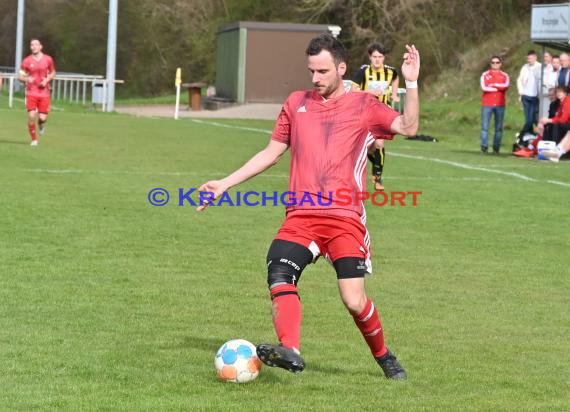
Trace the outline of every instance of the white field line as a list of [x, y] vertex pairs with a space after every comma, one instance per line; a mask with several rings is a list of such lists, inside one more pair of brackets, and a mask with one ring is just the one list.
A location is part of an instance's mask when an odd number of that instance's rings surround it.
[[[66, 169], [50, 169], [35, 168], [31, 169], [23, 169], [24, 172], [54, 174], [106, 174], [129, 175], [144, 176], [142, 175], [153, 176], [200, 176], [223, 177], [227, 175], [226, 173], [218, 172], [164, 172], [156, 171], [158, 172], [148, 171], [128, 171], [96, 170]], [[271, 174], [268, 173], [260, 175], [260, 177], [273, 178], [281, 178], [286, 179], [290, 176], [286, 174]]]
[[570, 183], [563, 182], [552, 180], [547, 180], [547, 182], [553, 184], [561, 186], [570, 187]]
[[[50, 169], [35, 168], [31, 169], [23, 169], [24, 172], [51, 174], [106, 174], [150, 176], [199, 176], [222, 177], [227, 175], [226, 173], [216, 172], [179, 172], [125, 171], [83, 170], [79, 169]], [[490, 181], [481, 177], [444, 177], [422, 176], [389, 176], [387, 180], [438, 181]], [[279, 174], [264, 173], [255, 177], [286, 179], [290, 178], [288, 174]], [[493, 181], [503, 181], [503, 179], [498, 178]], [[561, 181], [557, 183], [564, 185]]]
[[[515, 178], [530, 182], [544, 182], [565, 187], [570, 187], [570, 183], [553, 180], [542, 181], [519, 173], [493, 169], [464, 163], [451, 161], [430, 157], [419, 156], [389, 151], [390, 155], [397, 157], [428, 161], [464, 169], [496, 174]], [[225, 176], [225, 173], [176, 172], [153, 172], [135, 171], [131, 172], [127, 171], [100, 171], [96, 173], [109, 174], [153, 175], [180, 176]], [[271, 130], [232, 125], [195, 119], [188, 119], [194, 122], [219, 127], [258, 132], [266, 134], [272, 134]], [[489, 179], [476, 178], [422, 177], [386, 176], [390, 179], [429, 180], [455, 180], [470, 181], [487, 180]], [[82, 170], [70, 169], [27, 169], [27, 171], [45, 173], [82, 173]], [[258, 176], [269, 178], [288, 178], [288, 175], [282, 174], [262, 174]]]
[[482, 172], [493, 173], [515, 177], [520, 179], [533, 182], [537, 182], [539, 180], [514, 172], [508, 172], [500, 170], [485, 168], [479, 166], [475, 166], [458, 162], [449, 161], [435, 158], [420, 156], [411, 155], [393, 152], [388, 152], [393, 156], [413, 159], [430, 161], [434, 162], [453, 166], [469, 170], [484, 171]]
[[188, 119], [191, 121], [197, 123], [210, 125], [214, 126], [227, 128], [234, 129], [238, 129], [242, 130], [251, 131], [263, 133], [270, 134], [273, 132], [271, 131], [266, 129], [262, 129], [242, 126], [230, 125], [222, 123], [209, 121], [205, 121], [197, 119]]
[[83, 173], [83, 171], [78, 169], [39, 169], [35, 168], [37, 169], [24, 169], [25, 172], [41, 173], [52, 174], [78, 174]]
[[[394, 156], [419, 160], [429, 161], [464, 169], [478, 171], [503, 175], [520, 179], [525, 181], [534, 182], [541, 182], [541, 181], [519, 173], [486, 168], [463, 163], [450, 161], [436, 158], [405, 154], [389, 151], [389, 154]], [[203, 121], [199, 121], [199, 123], [215, 126], [219, 126], [229, 128], [256, 131], [271, 134], [271, 130], [251, 128], [225, 124], [216, 122]], [[546, 180], [546, 183], [570, 187], [570, 184], [550, 180]]]

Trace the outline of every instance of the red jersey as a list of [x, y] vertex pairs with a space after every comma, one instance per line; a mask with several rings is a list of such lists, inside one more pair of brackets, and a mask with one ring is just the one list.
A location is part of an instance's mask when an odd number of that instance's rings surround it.
[[42, 88], [40, 84], [49, 74], [55, 71], [54, 63], [52, 58], [49, 55], [43, 54], [39, 60], [36, 60], [33, 55], [29, 55], [22, 61], [21, 70], [25, 71], [29, 77], [34, 81], [26, 83], [26, 94], [30, 96], [45, 97], [50, 95], [50, 88], [49, 84]]
[[560, 123], [565, 124], [570, 123], [570, 98], [566, 97], [565, 97], [561, 102], [554, 117], [552, 119], [552, 123]]
[[[370, 93], [347, 93], [339, 97], [326, 100], [313, 91], [299, 91], [291, 94], [286, 101], [277, 120], [272, 136], [273, 140], [288, 144], [291, 150], [289, 191], [295, 193], [295, 204], [286, 208], [288, 216], [295, 213], [315, 213], [358, 218], [364, 216], [364, 208], [361, 200], [353, 201], [347, 206], [336, 205], [336, 201], [347, 203], [345, 196], [347, 192], [354, 198], [356, 192], [366, 190], [366, 180], [367, 148], [375, 139], [392, 139], [391, 124], [399, 114], [381, 102]], [[341, 198], [336, 195], [341, 188], [344, 193]]]
[[480, 81], [481, 88], [483, 93], [482, 98], [482, 106], [505, 106], [505, 94], [510, 85], [510, 80], [508, 74], [499, 70], [488, 70], [482, 74]]

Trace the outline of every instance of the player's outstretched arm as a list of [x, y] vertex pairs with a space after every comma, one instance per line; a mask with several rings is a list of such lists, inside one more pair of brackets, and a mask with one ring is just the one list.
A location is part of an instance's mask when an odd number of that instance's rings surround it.
[[[223, 179], [210, 181], [205, 183], [198, 188], [199, 192], [207, 191], [214, 193], [214, 200], [219, 198], [224, 192], [237, 185], [264, 171], [277, 163], [288, 148], [287, 144], [278, 142], [274, 140], [270, 140], [268, 146], [254, 156], [240, 168], [230, 175]], [[209, 205], [206, 201], [203, 205], [196, 208], [199, 213]]]
[[406, 97], [403, 115], [397, 117], [391, 125], [391, 129], [394, 134], [400, 134], [406, 136], [412, 136], [416, 134], [419, 126], [419, 97], [417, 85], [417, 80], [419, 76], [420, 62], [420, 56], [418, 50], [413, 46], [406, 45], [407, 53], [404, 54], [404, 61], [402, 67], [402, 74], [406, 82]]

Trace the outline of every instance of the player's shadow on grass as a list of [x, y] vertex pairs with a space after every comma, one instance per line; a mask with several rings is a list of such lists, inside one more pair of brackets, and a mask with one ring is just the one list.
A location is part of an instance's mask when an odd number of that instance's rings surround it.
[[[169, 347], [175, 346], [195, 349], [206, 352], [211, 353], [213, 357], [218, 349], [226, 340], [226, 339], [213, 336], [208, 337], [202, 336], [193, 336], [189, 335], [183, 338], [183, 342], [180, 344], [169, 345]], [[307, 364], [307, 370], [332, 376], [337, 375], [356, 375], [361, 376], [363, 371], [354, 372], [354, 369], [347, 369], [336, 366], [325, 365], [308, 361]], [[265, 366], [264, 369], [271, 371], [270, 375], [271, 376], [260, 380], [263, 382], [274, 382], [277, 380], [281, 381], [280, 374], [282, 372], [286, 374], [290, 372], [283, 371], [278, 368], [272, 368]], [[369, 370], [365, 372], [368, 376], [375, 377], [383, 377], [382, 372], [378, 366], [378, 371]]]
[[[196, 349], [212, 354], [212, 361], [214, 356], [221, 345], [226, 341], [222, 338], [213, 337], [191, 336], [186, 336], [183, 341], [183, 345], [176, 345], [182, 347]], [[272, 368], [265, 366], [262, 373], [261, 377], [257, 379], [256, 385], [272, 385], [276, 382], [282, 382], [283, 380], [279, 373], [283, 372], [285, 374], [290, 373], [276, 368]]]
[[226, 340], [212, 336], [208, 337], [200, 336], [186, 336], [183, 340], [182, 344], [178, 346], [191, 348], [213, 353], [214, 355], [220, 346], [221, 347]]
[[22, 141], [16, 141], [4, 140], [0, 140], [0, 144], [14, 144], [29, 145], [29, 143]]
[[[346, 369], [336, 366], [332, 366], [324, 365], [316, 363], [307, 364], [307, 370], [311, 370], [317, 372], [333, 376], [334, 375], [348, 375], [361, 376], [363, 373], [363, 371], [358, 371]], [[372, 377], [383, 377], [383, 372], [378, 366], [378, 371], [375, 373], [370, 370], [365, 371], [364, 373]]]

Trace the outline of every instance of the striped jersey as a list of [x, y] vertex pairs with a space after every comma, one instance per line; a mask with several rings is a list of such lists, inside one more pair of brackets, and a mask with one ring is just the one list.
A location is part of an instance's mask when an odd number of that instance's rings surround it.
[[384, 95], [378, 97], [379, 100], [386, 104], [388, 104], [391, 100], [391, 86], [393, 81], [398, 78], [397, 70], [393, 67], [385, 64], [378, 70], [376, 70], [368, 64], [364, 64], [354, 75], [352, 81], [358, 85], [361, 90], [369, 90], [368, 86], [370, 81], [380, 81], [387, 82], [388, 87]]
[[351, 217], [359, 219], [364, 215], [363, 201], [352, 201], [346, 206], [335, 205], [337, 201], [346, 202], [337, 196], [339, 189], [343, 189], [352, 196], [357, 192], [366, 190], [365, 182], [367, 158], [367, 147], [376, 139], [392, 139], [391, 125], [399, 113], [393, 110], [368, 93], [346, 93], [341, 96], [327, 100], [313, 91], [297, 91], [290, 95], [283, 106], [274, 128], [272, 139], [290, 146], [291, 153], [289, 191], [294, 193], [296, 205], [286, 207], [287, 215], [299, 213], [315, 213]]

